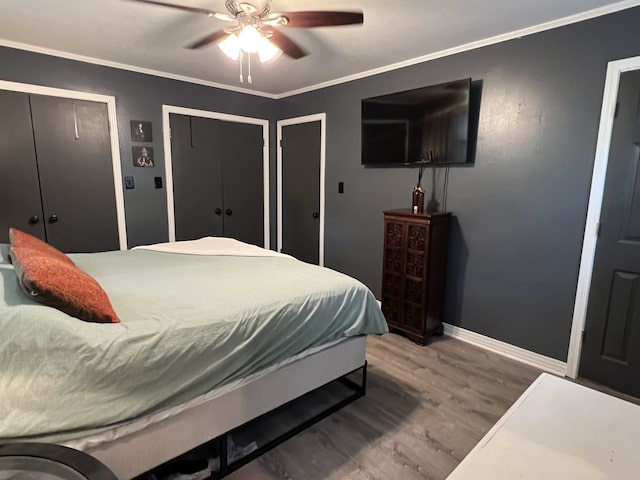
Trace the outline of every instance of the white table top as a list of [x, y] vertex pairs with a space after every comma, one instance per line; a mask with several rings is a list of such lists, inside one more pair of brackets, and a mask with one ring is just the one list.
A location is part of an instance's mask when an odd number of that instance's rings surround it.
[[628, 402], [548, 374], [541, 374], [451, 474], [447, 480], [599, 480], [607, 479], [626, 480], [640, 480], [640, 406]]

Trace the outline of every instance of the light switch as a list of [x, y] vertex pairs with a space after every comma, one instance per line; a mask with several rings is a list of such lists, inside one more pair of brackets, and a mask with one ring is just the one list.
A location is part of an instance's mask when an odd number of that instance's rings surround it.
[[154, 178], [154, 185], [156, 189], [161, 189], [163, 186], [162, 177], [157, 176], [155, 177]]
[[125, 176], [124, 178], [125, 188], [128, 189], [134, 189], [134, 177], [132, 176]]
[[338, 183], [338, 192], [339, 194], [343, 194], [344, 192], [344, 181], [343, 183], [342, 181]]

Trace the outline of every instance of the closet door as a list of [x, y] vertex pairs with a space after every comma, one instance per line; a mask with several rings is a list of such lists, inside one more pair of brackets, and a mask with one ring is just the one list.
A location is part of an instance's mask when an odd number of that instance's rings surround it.
[[43, 215], [38, 178], [38, 173], [33, 138], [33, 133], [28, 95], [24, 93], [7, 91], [0, 91], [0, 243], [9, 243], [9, 227], [15, 227], [44, 240], [45, 236], [44, 225], [42, 221]]
[[264, 246], [264, 195], [263, 172], [263, 144], [262, 127], [258, 125], [230, 122], [221, 122], [224, 192], [224, 236], [260, 246]]
[[223, 212], [222, 165], [220, 151], [220, 132], [218, 120], [174, 114], [170, 114], [170, 119], [175, 225], [176, 240], [190, 240], [208, 236], [223, 236]]
[[320, 181], [321, 159], [321, 121], [315, 121], [282, 126], [282, 240], [281, 251], [291, 255], [304, 262], [319, 264], [320, 232]]
[[36, 95], [30, 95], [34, 135], [47, 240], [51, 244], [66, 252], [93, 252], [119, 249], [118, 227], [107, 109], [106, 104], [86, 101]]

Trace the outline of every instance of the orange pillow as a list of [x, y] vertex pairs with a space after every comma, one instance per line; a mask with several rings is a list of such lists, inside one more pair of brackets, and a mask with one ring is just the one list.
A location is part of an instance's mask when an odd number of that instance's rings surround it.
[[26, 248], [38, 251], [46, 255], [60, 260], [70, 264], [71, 265], [75, 265], [73, 261], [65, 254], [53, 246], [43, 241], [36, 237], [15, 228], [10, 228], [9, 231], [10, 242], [12, 247], [21, 248]]
[[120, 321], [112, 306], [106, 293], [95, 279], [78, 268], [55, 255], [48, 255], [40, 251], [28, 248], [12, 247], [10, 251], [10, 255], [22, 289], [35, 300], [46, 305], [56, 308], [70, 315], [85, 321], [103, 323], [119, 323]]

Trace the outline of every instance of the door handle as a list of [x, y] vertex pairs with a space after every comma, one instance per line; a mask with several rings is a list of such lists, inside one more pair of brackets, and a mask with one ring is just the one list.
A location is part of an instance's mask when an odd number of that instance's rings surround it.
[[227, 209], [226, 208], [225, 213], [227, 216], [231, 216], [232, 215], [232, 211], [231, 209]]
[[319, 218], [319, 214], [318, 212], [314, 212], [312, 215], [312, 216], [314, 219], [318, 219]]
[[52, 214], [48, 219], [48, 223], [51, 224], [56, 223], [58, 220], [58, 218], [56, 214]]
[[221, 215], [222, 211], [222, 209], [220, 208], [216, 208], [214, 212], [217, 215]]
[[28, 221], [28, 222], [30, 225], [34, 225], [38, 223], [39, 223], [40, 220], [38, 216], [37, 215], [33, 215], [35, 216], [30, 217]]

